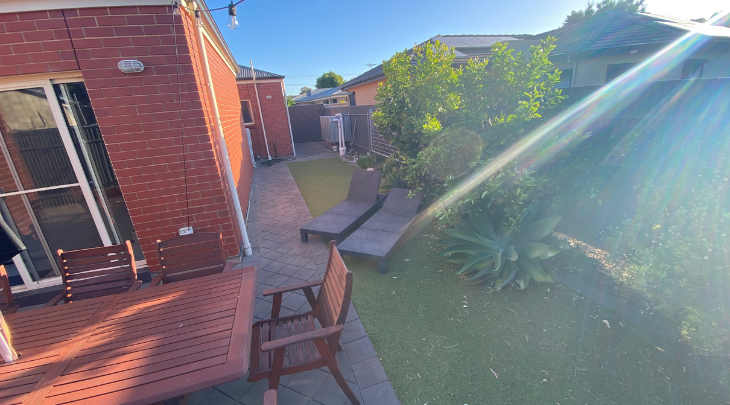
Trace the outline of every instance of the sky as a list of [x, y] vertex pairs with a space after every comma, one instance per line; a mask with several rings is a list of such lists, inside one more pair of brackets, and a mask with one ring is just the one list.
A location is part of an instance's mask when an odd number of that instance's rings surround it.
[[[247, 0], [237, 6], [239, 29], [231, 30], [227, 25], [228, 13], [224, 10], [212, 12], [221, 31], [239, 65], [247, 65], [253, 60], [254, 67], [286, 76], [285, 83], [287, 94], [298, 94], [302, 86], [314, 87], [315, 79], [324, 72], [333, 71], [342, 76], [346, 81], [370, 69], [369, 64], [379, 64], [396, 53], [439, 34], [535, 34], [558, 28], [570, 10], [583, 8], [587, 0], [511, 0], [507, 1], [463, 0], [369, 0], [365, 1], [343, 0]], [[647, 0], [647, 12], [689, 19], [702, 17], [708, 18], [715, 12], [730, 8], [728, 0]], [[209, 9], [224, 6], [231, 0], [206, 0]]]

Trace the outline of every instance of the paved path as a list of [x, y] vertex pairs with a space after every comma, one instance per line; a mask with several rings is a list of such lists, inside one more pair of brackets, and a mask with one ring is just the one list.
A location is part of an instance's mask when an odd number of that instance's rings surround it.
[[[257, 298], [254, 315], [258, 319], [269, 317], [272, 303], [269, 296], [265, 300], [261, 294], [263, 290], [322, 278], [325, 270], [328, 251], [322, 239], [316, 236], [309, 236], [309, 243], [301, 243], [299, 237], [299, 227], [312, 219], [304, 200], [286, 164], [279, 163], [270, 167], [260, 167], [255, 170], [248, 229], [254, 255], [244, 259], [244, 264], [257, 266], [258, 272]], [[396, 396], [354, 307], [351, 305], [341, 341], [345, 350], [337, 353], [337, 359], [343, 374], [364, 405], [382, 405], [399, 404]], [[320, 369], [283, 377], [278, 392], [280, 405], [348, 404], [349, 402], [326, 367]], [[191, 395], [189, 405], [232, 405], [236, 404], [261, 405], [269, 381], [263, 380], [251, 385], [245, 378], [212, 389], [202, 390]], [[283, 296], [282, 315], [310, 310], [304, 294], [290, 293]], [[335, 154], [323, 153], [301, 159], [306, 160], [335, 157]]]

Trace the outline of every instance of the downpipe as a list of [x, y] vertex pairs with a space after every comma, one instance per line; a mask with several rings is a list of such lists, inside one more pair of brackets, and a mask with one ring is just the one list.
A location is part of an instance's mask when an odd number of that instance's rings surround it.
[[340, 156], [345, 156], [346, 152], [346, 149], [344, 133], [344, 122], [342, 113], [338, 113], [334, 116], [337, 117], [334, 121], [338, 122], [338, 132], [339, 148], [339, 152]]
[[[223, 161], [225, 175], [232, 198], [237, 221], [243, 242], [244, 256], [250, 256], [253, 254], [247, 231], [233, 174], [223, 130], [213, 84], [205, 46], [205, 42], [202, 30], [197, 24], [193, 24], [196, 33], [200, 57], [204, 74], [210, 97], [211, 107], [216, 130], [219, 138]], [[193, 3], [198, 7], [197, 2]]]

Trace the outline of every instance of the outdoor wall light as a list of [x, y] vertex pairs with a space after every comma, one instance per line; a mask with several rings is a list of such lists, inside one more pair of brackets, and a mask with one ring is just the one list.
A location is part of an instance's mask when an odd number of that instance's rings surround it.
[[195, 10], [196, 25], [199, 27], [203, 27], [202, 19], [201, 17], [200, 10]]
[[138, 73], [143, 71], [145, 67], [141, 61], [135, 60], [123, 60], [118, 63], [118, 68], [124, 73]]
[[238, 28], [238, 23], [236, 9], [236, 5], [235, 5], [232, 0], [231, 2], [228, 6], [228, 12], [229, 16], [228, 23], [229, 28], [233, 29], [234, 30]]
[[176, 16], [181, 16], [180, 7], [177, 1], [176, 0], [173, 4], [172, 9], [173, 7], [173, 14]]

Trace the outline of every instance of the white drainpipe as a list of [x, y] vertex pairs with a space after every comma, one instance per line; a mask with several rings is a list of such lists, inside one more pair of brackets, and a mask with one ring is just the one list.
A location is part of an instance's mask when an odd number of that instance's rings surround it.
[[232, 198], [237, 221], [239, 226], [243, 243], [244, 252], [244, 256], [252, 256], [252, 250], [248, 235], [247, 230], [240, 203], [230, 161], [216, 99], [205, 46], [205, 42], [202, 30], [197, 24], [193, 24], [196, 33], [201, 61], [206, 83], [207, 84], [216, 131], [218, 135], [221, 149], [225, 175]]
[[272, 160], [268, 144], [263, 116], [256, 80], [256, 75], [251, 59], [250, 64], [253, 81], [260, 117], [260, 120], [263, 134], [267, 152], [268, 160]]
[[345, 156], [346, 148], [345, 143], [344, 132], [343, 125], [344, 127], [343, 115], [340, 113], [338, 113], [334, 116], [337, 117], [334, 121], [338, 122], [338, 134], [339, 148], [339, 152], [340, 156]]

